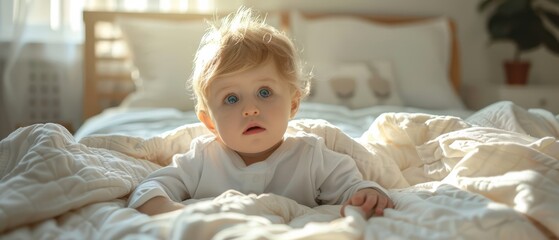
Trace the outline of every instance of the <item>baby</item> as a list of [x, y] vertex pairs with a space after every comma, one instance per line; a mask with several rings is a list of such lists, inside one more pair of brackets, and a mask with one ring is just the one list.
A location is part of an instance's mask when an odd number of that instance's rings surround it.
[[194, 139], [188, 152], [174, 155], [172, 164], [153, 172], [135, 189], [129, 200], [129, 206], [149, 215], [153, 215], [184, 208], [182, 202], [188, 199], [215, 197], [232, 188], [246, 194], [271, 193], [287, 197], [309, 207], [325, 204], [340, 204], [356, 206], [362, 210], [367, 218], [373, 215], [383, 215], [384, 209], [395, 207], [386, 191], [377, 183], [364, 180], [351, 157], [326, 148], [323, 138], [308, 133], [286, 134], [289, 120], [296, 114], [301, 100], [309, 91], [308, 77], [304, 76], [293, 42], [283, 33], [265, 23], [249, 9], [241, 8], [234, 14], [230, 15], [211, 27], [203, 38], [195, 58], [195, 65], [191, 80], [191, 86], [197, 101], [196, 110], [198, 118], [213, 134]]

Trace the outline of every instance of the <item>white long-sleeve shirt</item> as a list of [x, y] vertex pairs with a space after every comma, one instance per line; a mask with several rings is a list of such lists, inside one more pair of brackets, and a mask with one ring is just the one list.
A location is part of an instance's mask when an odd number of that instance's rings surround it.
[[197, 199], [215, 197], [232, 188], [245, 194], [273, 193], [292, 199], [301, 204], [311, 207], [323, 204], [342, 204], [357, 191], [364, 188], [374, 188], [387, 194], [386, 190], [375, 182], [363, 180], [354, 161], [350, 156], [336, 152], [327, 148], [322, 137], [300, 132], [295, 135], [285, 135], [283, 143], [264, 161], [246, 166], [238, 154], [221, 143], [212, 135], [201, 136], [192, 141], [190, 152], [182, 154], [176, 154], [171, 165], [155, 171], [146, 178], [134, 191], [129, 199], [128, 206], [134, 208], [141, 206], [148, 200], [157, 196], [165, 196], [176, 202], [182, 202], [190, 198]]

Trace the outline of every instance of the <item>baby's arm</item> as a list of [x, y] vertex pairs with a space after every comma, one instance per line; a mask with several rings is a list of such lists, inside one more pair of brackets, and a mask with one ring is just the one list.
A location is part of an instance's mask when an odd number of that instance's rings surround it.
[[145, 214], [152, 216], [158, 214], [169, 212], [176, 210], [181, 209], [185, 207], [185, 205], [173, 201], [166, 197], [162, 196], [157, 196], [148, 200], [143, 204], [141, 206], [137, 207], [137, 210]]
[[360, 207], [361, 211], [366, 215], [364, 217], [367, 219], [374, 215], [377, 216], [383, 216], [385, 208], [394, 208], [394, 204], [392, 200], [386, 195], [381, 191], [374, 188], [363, 188], [354, 193], [346, 202], [342, 208], [341, 211], [342, 216], [345, 216], [345, 206], [350, 205]]
[[[187, 158], [191, 156], [190, 152], [178, 156], [173, 160], [172, 165], [158, 169], [150, 174], [143, 182], [139, 184], [129, 198], [128, 203], [128, 207], [134, 208], [141, 212], [151, 216], [153, 215], [172, 211], [186, 207], [179, 202], [191, 198], [186, 185], [194, 185], [198, 183], [193, 181], [189, 176], [197, 177], [196, 172], [199, 168], [194, 164], [187, 162]], [[189, 168], [183, 167], [187, 164]]]

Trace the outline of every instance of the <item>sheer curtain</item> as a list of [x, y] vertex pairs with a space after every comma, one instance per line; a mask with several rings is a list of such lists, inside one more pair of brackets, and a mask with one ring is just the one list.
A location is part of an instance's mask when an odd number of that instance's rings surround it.
[[82, 71], [82, 52], [83, 34], [82, 9], [130, 11], [197, 12], [229, 11], [242, 4], [243, 0], [0, 0], [0, 9], [0, 90], [0, 140], [18, 127], [41, 122], [54, 122], [65, 123], [77, 128], [81, 123], [83, 82]]
[[2, 99], [2, 118], [2, 138], [18, 127], [41, 122], [66, 122], [72, 124], [78, 124], [81, 99], [77, 98], [82, 93], [81, 54], [81, 44], [83, 40], [81, 14], [85, 0], [14, 0], [0, 2], [3, 15], [1, 25], [3, 48], [7, 46], [3, 55], [4, 64], [1, 87]]

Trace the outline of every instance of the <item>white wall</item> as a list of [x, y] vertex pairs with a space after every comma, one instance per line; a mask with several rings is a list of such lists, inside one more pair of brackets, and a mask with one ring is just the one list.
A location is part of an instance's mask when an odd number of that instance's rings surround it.
[[[40, 122], [63, 122], [71, 124], [72, 128], [76, 128], [81, 124], [83, 91], [82, 62], [82, 48], [80, 44], [64, 44], [56, 43], [42, 44], [30, 43], [24, 45], [8, 79], [4, 79], [4, 65], [0, 70], [0, 116], [0, 139], [4, 138], [18, 127]], [[8, 60], [9, 43], [0, 43], [0, 63]]]
[[[477, 11], [478, 0], [342, 0], [270, 0], [264, 1], [260, 0], [245, 0], [245, 4], [256, 8], [269, 10], [288, 9], [296, 9], [318, 11], [361, 12], [371, 13], [388, 14], [431, 15], [443, 15], [453, 18], [457, 23], [461, 55], [462, 83], [468, 85], [475, 85], [489, 83], [499, 84], [504, 82], [503, 70], [501, 65], [503, 60], [513, 56], [512, 44], [504, 43], [489, 44], [489, 39], [485, 27], [485, 15]], [[559, 57], [551, 54], [546, 49], [539, 49], [535, 51], [525, 54], [524, 58], [532, 60], [533, 64], [529, 84], [559, 84]]]
[[4, 98], [3, 87], [4, 89], [3, 78], [3, 74], [5, 67], [6, 63], [7, 49], [6, 43], [0, 43], [0, 140], [6, 137], [13, 129], [9, 126], [8, 121], [8, 113], [7, 106], [6, 102]]

